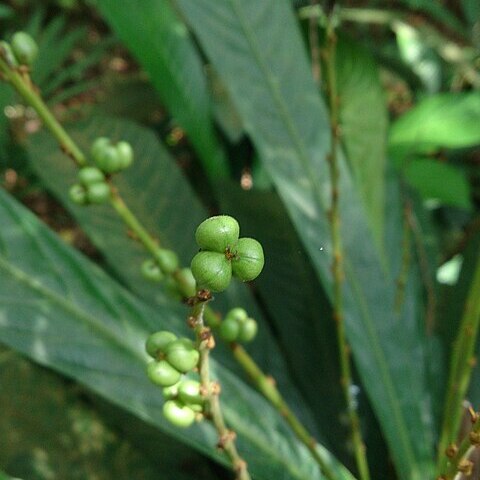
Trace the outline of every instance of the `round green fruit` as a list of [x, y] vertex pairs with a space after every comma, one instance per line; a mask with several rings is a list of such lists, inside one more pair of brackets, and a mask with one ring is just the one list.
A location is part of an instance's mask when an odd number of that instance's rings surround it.
[[178, 396], [181, 401], [187, 405], [203, 405], [205, 398], [200, 392], [201, 386], [199, 382], [194, 380], [186, 379], [179, 383], [178, 392]]
[[178, 257], [175, 252], [167, 249], [158, 249], [155, 253], [155, 258], [160, 268], [164, 274], [169, 275], [173, 273], [178, 269], [179, 265], [179, 261]]
[[99, 166], [102, 171], [109, 174], [114, 173], [121, 169], [120, 162], [116, 148], [112, 145], [108, 144], [100, 152], [96, 160], [97, 165]]
[[109, 138], [105, 137], [98, 137], [93, 143], [91, 149], [91, 154], [95, 162], [98, 163], [98, 159], [101, 157], [102, 153], [105, 149], [107, 147], [111, 145], [110, 140]]
[[234, 251], [235, 256], [232, 260], [232, 267], [233, 275], [243, 281], [250, 281], [256, 278], [262, 271], [264, 264], [264, 255], [262, 246], [257, 240], [250, 238], [240, 238]]
[[178, 394], [178, 389], [181, 382], [180, 382], [168, 387], [164, 387], [162, 391], [165, 400], [171, 400], [177, 398]]
[[196, 242], [203, 250], [221, 253], [225, 253], [227, 249], [232, 249], [238, 240], [239, 234], [239, 224], [233, 217], [222, 215], [208, 218], [199, 225], [195, 233]]
[[191, 265], [191, 269], [199, 288], [204, 288], [212, 291], [213, 292], [220, 292], [226, 290], [231, 282], [232, 270], [231, 261], [226, 258], [225, 254], [207, 251], [203, 251], [196, 254], [192, 260]]
[[161, 353], [164, 353], [168, 345], [174, 341], [177, 340], [177, 336], [171, 332], [167, 331], [159, 331], [152, 334], [147, 338], [146, 345], [146, 350], [148, 354], [154, 358], [158, 358]]
[[241, 327], [240, 323], [236, 318], [232, 317], [226, 317], [220, 325], [219, 329], [219, 333], [223, 340], [229, 342], [233, 342], [237, 340], [241, 331]]
[[111, 191], [109, 185], [104, 182], [92, 184], [87, 187], [87, 199], [89, 203], [96, 204], [100, 204], [104, 203], [109, 200]]
[[258, 328], [257, 322], [251, 318], [247, 318], [242, 324], [240, 330], [238, 340], [242, 342], [249, 342], [253, 340], [257, 334]]
[[168, 362], [164, 360], [159, 361], [153, 361], [148, 364], [147, 369], [147, 374], [150, 380], [155, 384], [163, 387], [167, 387], [171, 386], [175, 384], [179, 381], [181, 377], [181, 373], [177, 370]]
[[193, 369], [198, 364], [199, 358], [199, 353], [190, 339], [186, 338], [181, 338], [170, 343], [166, 348], [165, 353], [165, 357], [169, 364], [180, 372], [185, 373]]
[[35, 59], [38, 53], [38, 47], [34, 39], [28, 34], [20, 31], [15, 33], [12, 38], [11, 43], [11, 48], [18, 62], [23, 65], [31, 65]]
[[177, 400], [169, 400], [164, 403], [163, 409], [163, 413], [166, 419], [173, 424], [178, 427], [186, 428], [190, 426], [194, 423], [195, 419], [195, 412], [190, 408]]
[[237, 307], [230, 310], [225, 317], [225, 320], [230, 318], [234, 318], [240, 322], [242, 322], [248, 318], [248, 314], [247, 313], [243, 308]]
[[124, 141], [117, 142], [116, 148], [120, 166], [122, 170], [130, 166], [133, 162], [134, 155], [132, 147], [129, 143]]
[[93, 184], [100, 183], [104, 182], [105, 177], [102, 171], [96, 167], [84, 167], [79, 170], [78, 177], [81, 184], [87, 187]]
[[155, 260], [151, 259], [146, 259], [142, 264], [141, 268], [141, 272], [144, 278], [151, 281], [157, 282], [161, 281], [164, 277], [162, 272], [159, 266]]
[[177, 288], [181, 295], [186, 298], [194, 296], [196, 293], [196, 282], [194, 277], [190, 268], [184, 268], [180, 270], [175, 276]]
[[87, 202], [87, 194], [85, 189], [82, 185], [78, 184], [75, 184], [70, 187], [69, 192], [69, 196], [71, 200], [75, 203], [79, 205], [85, 205]]

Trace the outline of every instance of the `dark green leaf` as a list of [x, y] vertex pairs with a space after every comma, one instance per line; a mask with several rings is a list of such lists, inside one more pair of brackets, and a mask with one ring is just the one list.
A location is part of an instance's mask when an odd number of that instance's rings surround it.
[[[0, 235], [0, 341], [25, 354], [41, 364], [55, 369], [81, 382], [102, 396], [130, 411], [142, 419], [221, 462], [226, 462], [214, 447], [217, 440], [215, 431], [205, 422], [187, 430], [177, 429], [164, 420], [161, 413], [162, 397], [158, 389], [149, 382], [145, 374], [146, 356], [144, 349], [144, 341], [149, 332], [159, 329], [169, 329], [179, 333], [176, 327], [184, 311], [171, 307], [157, 306], [155, 310], [141, 303], [110, 279], [106, 274], [63, 243], [31, 214], [11, 199], [4, 191], [0, 191], [0, 216], [3, 220]], [[249, 466], [256, 479], [317, 479], [321, 478], [306, 448], [295, 440], [278, 412], [249, 387], [237, 379], [222, 366], [212, 360], [211, 364], [213, 376], [219, 378], [222, 385], [222, 402], [227, 421], [238, 434], [239, 448], [249, 461]], [[351, 478], [338, 467], [338, 479]]]
[[98, 7], [119, 37], [137, 58], [149, 75], [163, 102], [187, 134], [202, 159], [205, 169], [212, 180], [219, 177], [225, 177], [228, 173], [228, 167], [225, 155], [215, 135], [210, 115], [210, 105], [205, 76], [200, 58], [185, 26], [172, 7], [169, 0], [144, 0], [140, 4], [135, 0], [127, 0], [120, 3], [116, 0], [98, 0]]
[[[311, 77], [306, 56], [290, 5], [287, 1], [224, 0], [213, 2], [206, 0], [178, 0], [178, 4], [197, 35], [201, 44], [230, 92], [246, 130], [253, 140], [270, 175], [275, 184], [304, 245], [324, 283], [327, 292], [331, 294], [331, 247], [327, 216], [329, 187], [326, 157], [330, 146], [327, 114]], [[358, 197], [343, 165], [340, 184], [346, 282], [345, 289], [345, 317], [347, 333], [357, 366], [390, 446], [392, 456], [402, 479], [424, 479], [430, 476], [433, 446], [428, 395], [425, 384], [425, 358], [423, 334], [416, 320], [413, 292], [409, 292], [409, 302], [400, 315], [396, 315], [393, 307], [395, 283], [382, 264]]]

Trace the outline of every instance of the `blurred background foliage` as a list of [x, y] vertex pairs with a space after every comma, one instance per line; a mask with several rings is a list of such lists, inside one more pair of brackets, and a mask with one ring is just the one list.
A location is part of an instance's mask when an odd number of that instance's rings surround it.
[[[0, 5], [0, 32], [3, 39], [20, 29], [30, 32], [41, 46], [33, 71], [33, 79], [58, 117], [67, 123], [92, 118], [122, 117], [148, 128], [167, 149], [155, 151], [159, 158], [171, 156], [203, 204], [193, 207], [192, 219], [219, 209], [235, 212], [246, 232], [254, 232], [269, 252], [272, 260], [253, 292], [292, 377], [308, 408], [303, 418], [313, 415], [318, 425], [333, 424], [329, 429], [320, 428], [319, 437], [350, 467], [352, 463], [338, 380], [339, 376], [331, 323], [315, 321], [319, 313], [327, 319], [331, 310], [325, 293], [257, 150], [221, 76], [196, 47], [174, 0], [150, 0], [137, 8], [132, 0], [115, 9], [116, 0], [7, 0]], [[311, 52], [312, 19], [318, 20], [320, 44], [325, 13], [334, 7], [339, 33], [337, 71], [344, 150], [377, 245], [392, 237], [386, 249], [400, 250], [403, 235], [393, 232], [388, 219], [392, 201], [389, 178], [399, 176], [402, 202], [410, 212], [411, 250], [421, 278], [419, 289], [428, 328], [436, 333], [427, 340], [433, 402], [429, 407], [438, 425], [442, 402], [446, 357], [478, 251], [480, 229], [480, 3], [476, 0], [422, 0], [321, 2], [292, 0], [307, 52]], [[223, 469], [180, 443], [57, 374], [35, 364], [6, 348], [0, 349], [0, 470], [24, 479], [150, 479], [162, 472], [175, 471], [175, 479], [223, 477]], [[26, 138], [40, 127], [34, 112], [20, 103], [8, 85], [0, 85], [0, 171], [2, 185], [65, 239], [135, 291], [135, 278], [115, 269], [100, 247], [105, 238], [93, 239], [92, 225], [61, 206], [62, 191], [56, 191], [50, 176], [59, 167], [58, 152], [38, 135], [31, 147]], [[374, 409], [361, 390], [359, 400], [369, 454], [376, 467], [376, 479], [394, 478]], [[480, 402], [479, 376], [472, 383], [471, 402]], [[139, 293], [150, 303], [166, 301], [143, 288]], [[88, 125], [77, 127], [79, 137], [97, 129]], [[178, 230], [166, 236], [171, 243], [178, 242], [182, 232]], [[138, 179], [124, 185], [134, 198]], [[38, 151], [49, 155], [44, 168]], [[188, 259], [187, 240], [181, 253]]]

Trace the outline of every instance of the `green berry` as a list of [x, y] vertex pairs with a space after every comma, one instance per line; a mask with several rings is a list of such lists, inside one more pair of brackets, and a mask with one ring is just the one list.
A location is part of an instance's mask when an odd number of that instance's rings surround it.
[[240, 322], [242, 322], [248, 318], [248, 314], [243, 308], [237, 307], [232, 309], [225, 315], [225, 320], [229, 318], [233, 318], [239, 321]]
[[163, 273], [169, 275], [173, 273], [178, 269], [179, 265], [179, 261], [178, 257], [175, 252], [170, 250], [164, 249], [158, 249], [155, 254], [155, 258]]
[[242, 324], [240, 329], [240, 333], [238, 339], [239, 341], [244, 342], [249, 342], [253, 340], [257, 334], [258, 328], [257, 322], [251, 318], [247, 318]]
[[157, 282], [161, 281], [164, 277], [162, 272], [159, 266], [155, 260], [151, 259], [146, 259], [142, 264], [141, 268], [141, 272], [145, 279], [152, 281]]
[[173, 385], [168, 387], [164, 387], [162, 391], [165, 400], [171, 400], [177, 398], [179, 386], [182, 382], [180, 381]]
[[229, 342], [233, 342], [237, 340], [239, 336], [241, 330], [241, 326], [239, 322], [236, 318], [232, 317], [226, 317], [220, 325], [219, 330], [220, 335], [225, 341]]
[[148, 364], [147, 369], [147, 374], [150, 380], [155, 384], [163, 387], [167, 387], [171, 386], [175, 384], [179, 381], [181, 377], [181, 373], [177, 370], [168, 362], [164, 360], [159, 361], [153, 361]]
[[0, 53], [3, 58], [10, 67], [18, 67], [18, 62], [13, 52], [11, 47], [8, 43], [4, 41], [0, 41]]
[[199, 288], [205, 288], [214, 292], [220, 292], [226, 290], [230, 284], [232, 273], [232, 269], [231, 262], [226, 258], [225, 254], [207, 251], [203, 251], [196, 254], [192, 260], [191, 265], [191, 269]]
[[178, 387], [178, 396], [181, 401], [185, 404], [190, 406], [193, 405], [204, 405], [205, 397], [201, 395], [200, 391], [201, 387], [200, 383], [198, 381], [186, 379], [181, 381]]
[[172, 342], [166, 347], [165, 354], [166, 359], [172, 367], [183, 373], [185, 373], [193, 369], [198, 364], [199, 358], [199, 353], [190, 339], [186, 338], [182, 338]]
[[98, 137], [93, 143], [91, 149], [91, 154], [95, 162], [98, 163], [98, 160], [101, 156], [105, 148], [111, 145], [110, 140], [109, 138], [105, 137]]
[[163, 413], [166, 419], [173, 424], [178, 427], [186, 428], [192, 425], [195, 420], [195, 412], [190, 408], [177, 400], [169, 400], [164, 403], [163, 409]]
[[158, 358], [161, 353], [164, 353], [168, 345], [173, 341], [177, 340], [177, 336], [171, 332], [167, 331], [159, 331], [154, 333], [149, 336], [146, 342], [146, 350], [148, 354], [154, 358]]
[[101, 183], [105, 181], [105, 177], [102, 171], [96, 167], [84, 167], [79, 170], [78, 176], [80, 183], [86, 187], [97, 183]]
[[14, 54], [18, 62], [23, 65], [31, 65], [38, 53], [38, 47], [34, 39], [28, 34], [20, 31], [15, 33], [12, 38], [11, 43], [11, 47]]
[[184, 268], [179, 270], [175, 277], [176, 281], [177, 288], [181, 295], [186, 298], [194, 296], [196, 293], [196, 282], [194, 277], [190, 268]]
[[196, 241], [200, 248], [207, 251], [212, 251], [220, 253], [225, 253], [226, 249], [231, 249], [237, 243], [239, 235], [239, 226], [237, 221], [232, 217], [223, 215], [208, 218], [199, 225], [195, 233]]
[[112, 145], [106, 145], [100, 152], [96, 160], [97, 165], [101, 168], [104, 172], [109, 174], [114, 173], [121, 169], [120, 162], [116, 148]]
[[96, 204], [101, 204], [106, 202], [110, 197], [110, 188], [108, 184], [104, 182], [92, 184], [87, 187], [87, 199], [89, 203]]
[[133, 162], [133, 156], [134, 158], [133, 150], [130, 144], [124, 141], [119, 141], [116, 146], [117, 153], [119, 160], [119, 164], [121, 165], [121, 169], [124, 169], [130, 166]]
[[78, 184], [75, 184], [70, 187], [69, 192], [69, 196], [72, 201], [77, 204], [81, 205], [85, 205], [87, 202], [87, 194], [85, 189], [82, 185]]
[[262, 271], [264, 264], [264, 256], [263, 249], [260, 243], [254, 239], [250, 238], [240, 238], [234, 250], [235, 256], [232, 260], [232, 267], [233, 275], [243, 281], [250, 281], [256, 278]]

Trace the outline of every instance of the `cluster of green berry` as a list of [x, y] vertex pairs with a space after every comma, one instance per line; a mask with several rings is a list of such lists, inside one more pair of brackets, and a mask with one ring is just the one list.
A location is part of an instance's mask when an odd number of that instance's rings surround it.
[[234, 308], [228, 312], [224, 319], [219, 326], [219, 333], [222, 338], [223, 339], [228, 342], [249, 342], [253, 340], [257, 334], [258, 328], [257, 322], [252, 318], [248, 317], [247, 312], [242, 308]]
[[101, 170], [107, 174], [113, 174], [125, 169], [131, 165], [133, 161], [133, 150], [130, 144], [124, 141], [120, 141], [114, 145], [109, 138], [103, 137], [98, 137], [92, 145], [91, 152], [92, 157], [95, 163]]
[[146, 343], [146, 351], [154, 359], [147, 365], [147, 374], [150, 380], [156, 385], [163, 387], [163, 393], [166, 400], [163, 409], [164, 416], [172, 423], [181, 427], [187, 427], [193, 423], [197, 414], [203, 411], [204, 399], [200, 392], [200, 386], [199, 382], [186, 378], [182, 379], [182, 375], [191, 371], [197, 366], [200, 355], [193, 342], [187, 338], [179, 338], [170, 331], [159, 331], [149, 336]]
[[79, 170], [78, 175], [79, 183], [72, 185], [69, 191], [70, 198], [73, 202], [81, 205], [92, 204], [101, 204], [106, 202], [110, 196], [110, 188], [106, 181], [104, 173], [96, 167], [84, 167]]
[[201, 250], [194, 257], [191, 263], [191, 269], [199, 287], [215, 292], [224, 291], [230, 284], [232, 275], [243, 281], [251, 281], [259, 275], [264, 265], [264, 253], [261, 245], [257, 240], [250, 238], [239, 238], [239, 224], [233, 217], [222, 215], [208, 218], [198, 226], [195, 235], [196, 241]]
[[25, 32], [19, 31], [13, 35], [10, 43], [4, 41], [0, 41], [0, 49], [2, 56], [9, 66], [15, 68], [21, 66], [30, 66], [38, 54], [38, 46], [32, 37]]

